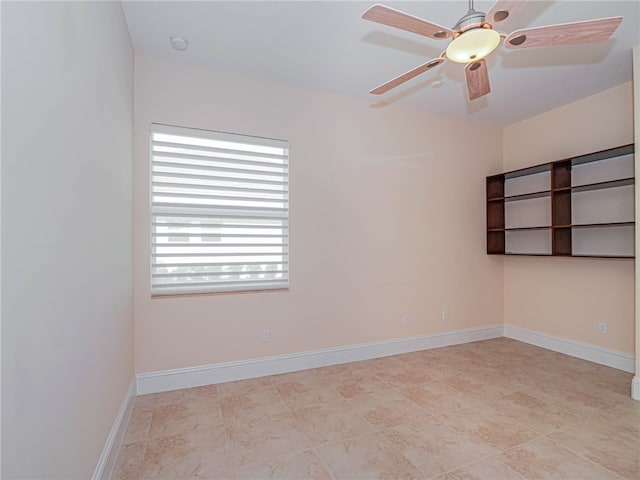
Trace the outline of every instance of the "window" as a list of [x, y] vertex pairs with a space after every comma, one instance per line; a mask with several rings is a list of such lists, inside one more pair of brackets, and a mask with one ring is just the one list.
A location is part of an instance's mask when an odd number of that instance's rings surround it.
[[151, 129], [151, 294], [157, 295], [276, 289], [287, 288], [289, 279], [288, 162], [288, 141], [152, 124]]

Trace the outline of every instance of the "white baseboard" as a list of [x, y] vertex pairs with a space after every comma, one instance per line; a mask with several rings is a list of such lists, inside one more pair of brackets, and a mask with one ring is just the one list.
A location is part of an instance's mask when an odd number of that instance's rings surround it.
[[618, 351], [549, 334], [543, 333], [512, 325], [504, 324], [504, 336], [510, 338], [568, 355], [611, 367], [628, 372], [634, 373], [635, 367], [635, 359], [634, 355]]
[[632, 397], [635, 401], [636, 400], [640, 401], [640, 377], [637, 375], [635, 375], [632, 380]]
[[109, 479], [115, 466], [116, 457], [125, 434], [133, 408], [134, 400], [136, 396], [136, 381], [132, 380], [122, 401], [104, 447], [92, 476], [92, 480]]
[[153, 393], [240, 380], [327, 366], [364, 360], [417, 351], [501, 337], [503, 336], [503, 325], [492, 325], [475, 328], [362, 344], [253, 359], [244, 361], [236, 361], [170, 370], [136, 374], [138, 394]]

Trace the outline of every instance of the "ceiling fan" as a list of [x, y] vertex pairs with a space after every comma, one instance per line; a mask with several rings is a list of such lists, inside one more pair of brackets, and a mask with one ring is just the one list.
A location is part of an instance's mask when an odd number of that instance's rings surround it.
[[473, 100], [482, 97], [491, 91], [485, 58], [496, 49], [503, 38], [505, 48], [513, 49], [586, 43], [604, 41], [610, 37], [622, 21], [622, 16], [517, 30], [507, 35], [497, 32], [494, 28], [523, 9], [527, 2], [523, 0], [498, 0], [486, 14], [474, 9], [473, 0], [469, 0], [469, 11], [450, 29], [391, 8], [378, 4], [371, 7], [363, 14], [362, 18], [374, 22], [397, 28], [438, 40], [452, 39], [444, 52], [439, 56], [373, 89], [370, 93], [380, 95], [443, 63], [447, 58], [458, 63], [465, 63], [465, 75], [469, 99]]

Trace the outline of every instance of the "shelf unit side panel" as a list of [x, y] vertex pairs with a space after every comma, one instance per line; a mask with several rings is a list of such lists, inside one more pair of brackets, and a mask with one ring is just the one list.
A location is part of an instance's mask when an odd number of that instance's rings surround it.
[[499, 175], [491, 176], [486, 178], [486, 195], [487, 199], [492, 199], [497, 198], [504, 197], [504, 189], [505, 179], [503, 174]]
[[552, 205], [551, 209], [553, 225], [569, 225], [571, 222], [571, 218], [572, 206], [571, 201], [572, 199], [570, 191], [562, 191], [560, 192], [554, 192], [552, 198]]
[[553, 256], [554, 255], [568, 256], [572, 254], [572, 228], [556, 228], [553, 230], [552, 247]]
[[553, 189], [567, 187], [571, 187], [572, 177], [572, 166], [570, 161], [563, 161], [552, 164], [551, 177], [551, 188]]
[[500, 232], [487, 232], [487, 254], [505, 254], [505, 231]]
[[487, 229], [505, 228], [505, 202], [491, 202], [487, 204]]

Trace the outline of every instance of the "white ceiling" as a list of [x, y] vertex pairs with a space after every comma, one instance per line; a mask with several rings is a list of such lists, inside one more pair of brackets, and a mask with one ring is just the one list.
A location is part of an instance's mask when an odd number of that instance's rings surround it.
[[[134, 48], [139, 53], [250, 75], [258, 78], [314, 88], [329, 92], [365, 98], [376, 108], [394, 104], [501, 125], [507, 125], [632, 80], [632, 46], [640, 44], [640, 2], [636, 0], [618, 1], [565, 1], [530, 1], [522, 12], [497, 30], [506, 33], [521, 28], [623, 15], [623, 22], [610, 40], [602, 43], [517, 50], [498, 49], [487, 59], [492, 90], [490, 94], [472, 102], [467, 97], [462, 65], [450, 61], [381, 96], [369, 95], [369, 90], [437, 56], [446, 48], [447, 40], [438, 41], [363, 20], [360, 15], [376, 1], [212, 1], [206, 2], [124, 1], [123, 6]], [[385, 1], [381, 3], [444, 26], [452, 27], [468, 8], [467, 0], [412, 2]], [[189, 40], [187, 52], [174, 51], [169, 44], [169, 35], [181, 35]], [[487, 12], [494, 2], [477, 0], [475, 9]]]

